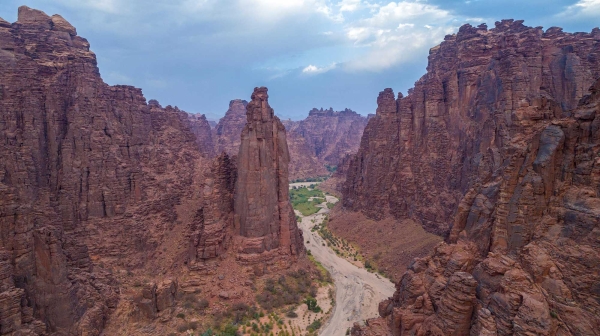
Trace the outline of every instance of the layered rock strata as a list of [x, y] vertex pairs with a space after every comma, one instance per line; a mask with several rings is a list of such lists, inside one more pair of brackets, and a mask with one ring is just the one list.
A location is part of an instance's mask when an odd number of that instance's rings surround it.
[[[347, 155], [356, 153], [367, 119], [355, 112], [348, 109], [338, 112], [332, 110], [312, 109], [306, 119], [299, 121], [283, 120], [282, 124], [286, 127], [290, 157], [289, 176], [291, 180], [322, 176], [326, 176], [330, 173], [325, 166], [335, 166], [342, 162], [343, 158]], [[236, 154], [240, 143], [239, 134], [245, 125], [246, 101], [237, 99], [230, 102], [229, 109], [214, 130], [215, 148], [217, 153], [225, 151], [231, 156]]]
[[[597, 61], [600, 51], [600, 32], [568, 34], [557, 28], [547, 29], [524, 27], [520, 21], [504, 20], [494, 28], [463, 26], [457, 35], [450, 36], [439, 46], [432, 49], [428, 71], [406, 98], [395, 99], [390, 89], [380, 93], [378, 115], [369, 122], [361, 147], [348, 175], [346, 206], [364, 210], [366, 186], [357, 180], [361, 171], [383, 172], [382, 166], [390, 165], [398, 171], [369, 181], [379, 194], [374, 202], [396, 216], [422, 216], [423, 225], [436, 232], [449, 233], [447, 242], [437, 246], [431, 256], [416, 259], [398, 283], [394, 297], [380, 304], [381, 318], [365, 327], [355, 326], [352, 335], [597, 335], [600, 327], [600, 296], [597, 290], [600, 270], [600, 243], [598, 237], [600, 200], [598, 115], [600, 109], [600, 66]], [[392, 140], [385, 140], [378, 132], [387, 133]], [[424, 207], [424, 199], [431, 203], [431, 211]]]
[[209, 122], [204, 114], [189, 114], [189, 127], [195, 135], [197, 144], [200, 151], [204, 156], [213, 158], [215, 155], [215, 146], [212, 133], [212, 128]]
[[460, 200], [475, 183], [483, 181], [495, 174], [514, 150], [514, 142], [538, 130], [547, 120], [566, 117], [600, 74], [600, 43], [600, 30], [596, 29], [590, 33], [568, 34], [557, 28], [543, 29], [526, 27], [521, 21], [506, 20], [497, 23], [495, 28], [462, 26], [457, 34], [446, 36], [445, 41], [430, 51], [428, 70], [406, 97], [399, 93], [397, 99], [389, 88], [379, 94], [377, 115], [370, 119], [364, 133], [359, 151], [350, 165], [344, 190], [343, 204], [346, 208], [362, 212], [371, 218], [380, 219], [389, 214], [398, 219], [409, 218], [419, 221], [428, 231], [443, 235], [449, 233]]
[[[194, 133], [187, 113], [171, 107], [162, 108], [155, 100], [147, 103], [140, 90], [129, 86], [108, 86], [101, 80], [95, 56], [88, 44], [65, 19], [23, 6], [19, 10], [18, 21], [11, 25], [0, 19], [0, 139], [0, 191], [0, 334], [22, 334], [99, 335], [126, 293], [117, 279], [121, 271], [130, 274], [138, 273], [157, 278], [169, 271], [175, 274], [182, 270], [187, 259], [183, 247], [193, 244], [195, 253], [188, 259], [200, 259], [219, 255], [225, 243], [211, 238], [213, 229], [233, 216], [232, 197], [220, 190], [233, 190], [231, 167], [226, 158], [219, 158], [212, 169], [208, 161], [212, 148], [200, 140], [203, 131]], [[138, 308], [147, 306], [150, 313], [171, 305], [175, 287], [163, 290], [159, 287], [143, 297]], [[188, 213], [204, 212], [202, 221], [184, 215]], [[193, 223], [202, 228], [190, 232]]]
[[338, 166], [346, 156], [355, 154], [358, 150], [363, 132], [368, 119], [349, 109], [341, 111], [335, 111], [331, 108], [327, 110], [314, 108], [310, 111], [307, 118], [299, 122], [297, 126], [289, 130], [290, 138], [299, 137], [303, 138], [307, 144], [311, 152], [320, 162], [332, 166]]
[[214, 130], [215, 146], [215, 150], [218, 155], [224, 152], [231, 156], [237, 155], [241, 141], [240, 135], [246, 123], [246, 107], [248, 104], [247, 100], [237, 99], [230, 101], [228, 109], [224, 117], [220, 119]]
[[297, 225], [294, 212], [289, 200], [288, 181], [288, 167], [290, 159], [287, 143], [285, 129], [268, 102], [267, 88], [261, 87], [254, 90], [251, 101], [247, 106], [247, 120], [241, 136], [241, 143], [237, 160], [237, 178], [234, 199], [235, 229], [242, 238], [237, 246], [242, 259], [246, 261], [257, 258], [270, 258], [274, 255], [287, 255], [296, 256], [302, 253], [304, 249], [302, 234]]

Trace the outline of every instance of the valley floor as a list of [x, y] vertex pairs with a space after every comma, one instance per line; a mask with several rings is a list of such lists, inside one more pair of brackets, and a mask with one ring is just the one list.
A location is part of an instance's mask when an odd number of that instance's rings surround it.
[[323, 208], [317, 213], [304, 217], [299, 211], [295, 212], [300, 218], [299, 225], [303, 232], [306, 247], [318, 262], [322, 264], [330, 273], [334, 281], [336, 290], [335, 297], [335, 306], [330, 319], [320, 331], [320, 335], [335, 336], [343, 336], [354, 323], [378, 316], [378, 303], [393, 295], [395, 287], [392, 282], [376, 273], [372, 273], [351, 263], [347, 260], [339, 256], [329, 247], [317, 231], [310, 231], [314, 226], [322, 223], [329, 211], [327, 203], [335, 203], [339, 200], [332, 196], [326, 195], [327, 200], [319, 206]]

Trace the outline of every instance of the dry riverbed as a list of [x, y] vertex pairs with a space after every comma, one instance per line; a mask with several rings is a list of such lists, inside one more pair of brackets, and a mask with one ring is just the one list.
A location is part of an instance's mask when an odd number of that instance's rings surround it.
[[[393, 295], [394, 285], [391, 281], [375, 273], [370, 272], [351, 263], [347, 260], [339, 256], [330, 248], [319, 234], [310, 230], [316, 225], [322, 223], [329, 211], [327, 203], [336, 203], [338, 199], [327, 194], [326, 201], [321, 204], [320, 212], [304, 217], [299, 211], [295, 212], [301, 219], [299, 225], [303, 232], [306, 247], [314, 257], [320, 263], [330, 272], [335, 284], [335, 304], [330, 319], [321, 329], [319, 335], [330, 336], [343, 336], [354, 323], [378, 316], [378, 303]], [[314, 182], [309, 184], [319, 184]]]

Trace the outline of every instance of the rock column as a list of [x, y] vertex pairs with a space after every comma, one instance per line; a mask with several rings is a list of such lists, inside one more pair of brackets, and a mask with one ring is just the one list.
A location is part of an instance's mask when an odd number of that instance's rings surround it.
[[290, 159], [288, 149], [285, 128], [269, 105], [266, 87], [255, 88], [251, 101], [247, 106], [247, 121], [241, 135], [241, 143], [238, 156], [238, 172], [234, 200], [235, 227], [242, 239], [238, 251], [242, 255], [252, 255], [251, 259], [270, 259], [276, 255], [296, 255], [303, 251], [302, 235], [297, 225], [292, 207], [289, 200], [288, 181], [288, 167]]

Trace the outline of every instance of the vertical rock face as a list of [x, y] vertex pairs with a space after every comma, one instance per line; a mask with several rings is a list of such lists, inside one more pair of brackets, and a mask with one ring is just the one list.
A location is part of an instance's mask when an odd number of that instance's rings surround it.
[[378, 219], [390, 214], [396, 218], [411, 218], [420, 222], [428, 231], [445, 235], [449, 233], [459, 201], [475, 183], [488, 179], [502, 166], [513, 149], [513, 142], [537, 130], [547, 120], [566, 117], [600, 74], [599, 49], [600, 32], [569, 34], [559, 28], [543, 29], [523, 26], [522, 21], [505, 20], [497, 23], [495, 28], [462, 26], [457, 34], [446, 36], [445, 41], [430, 51], [428, 70], [406, 97], [401, 94], [396, 98], [390, 88], [379, 94], [377, 115], [370, 119], [364, 134], [358, 154], [350, 165], [344, 190], [343, 204], [347, 208], [365, 213], [369, 217]]
[[204, 187], [202, 191], [203, 195], [203, 202], [202, 206], [195, 215], [191, 230], [192, 234], [190, 256], [190, 260], [195, 262], [208, 259], [214, 258], [221, 255], [227, 250], [229, 242], [233, 234], [232, 230], [233, 226], [233, 194], [237, 173], [235, 163], [227, 154], [223, 152], [213, 162], [209, 172], [205, 176]]
[[[406, 98], [396, 99], [395, 113], [391, 89], [381, 93], [376, 117], [370, 120], [358, 154], [351, 164], [345, 191], [348, 196], [346, 206], [362, 210], [368, 204], [386, 209], [396, 216], [421, 216], [424, 226], [441, 233], [449, 233], [447, 242], [437, 246], [430, 257], [416, 259], [397, 285], [397, 291], [381, 312], [382, 318], [376, 325], [386, 322], [387, 333], [395, 335], [431, 334], [484, 335], [596, 335], [600, 327], [600, 296], [597, 276], [600, 272], [600, 242], [598, 238], [600, 199], [598, 115], [600, 111], [600, 32], [568, 34], [557, 28], [543, 30], [523, 26], [520, 21], [509, 20], [496, 23], [496, 28], [462, 26], [457, 36], [448, 36], [441, 45], [432, 49], [428, 71]], [[376, 189], [378, 198], [370, 204], [364, 197], [369, 194], [368, 185]], [[352, 335], [370, 335], [374, 330], [355, 326]], [[394, 166], [393, 173], [383, 173], [381, 162]], [[379, 137], [378, 132], [389, 132], [391, 142]], [[429, 201], [431, 209], [425, 207], [425, 200]], [[372, 180], [366, 173], [377, 174]], [[387, 158], [384, 151], [394, 154]]]
[[215, 150], [217, 154], [224, 152], [231, 156], [237, 155], [239, 150], [240, 142], [240, 135], [246, 123], [246, 107], [249, 103], [247, 101], [239, 99], [230, 101], [229, 108], [224, 117], [220, 119], [214, 131], [215, 137]]
[[[338, 112], [332, 110], [312, 109], [307, 118], [301, 121], [282, 120], [287, 132], [290, 158], [289, 176], [291, 180], [310, 177], [325, 176], [329, 173], [324, 165], [337, 166], [344, 157], [349, 154], [355, 154], [358, 149], [363, 130], [366, 124], [366, 118], [348, 109]], [[216, 153], [226, 152], [229, 156], [236, 155], [240, 144], [239, 135], [246, 123], [246, 109], [247, 101], [237, 99], [231, 101], [229, 108], [225, 115], [214, 130], [215, 147]]]
[[[305, 176], [308, 172], [314, 176], [328, 175], [325, 165], [336, 166], [340, 164], [345, 156], [355, 154], [358, 150], [363, 131], [367, 123], [366, 118], [351, 110], [347, 109], [337, 112], [332, 109], [326, 110], [314, 108], [310, 112], [307, 118], [286, 127], [290, 144], [292, 161], [291, 175], [302, 177], [311, 177]], [[303, 168], [306, 164], [310, 162], [310, 158], [317, 163], [312, 164], [313, 171]]]
[[[170, 106], [163, 108], [155, 101], [147, 103], [140, 90], [129, 86], [107, 86], [100, 77], [96, 59], [88, 44], [66, 20], [57, 15], [51, 17], [38, 10], [20, 7], [18, 21], [11, 25], [0, 19], [0, 224], [0, 333], [98, 335], [102, 332], [109, 315], [119, 304], [119, 284], [104, 262], [113, 270], [138, 270], [152, 277], [182, 267], [184, 259], [177, 245], [187, 246], [190, 233], [186, 229], [196, 224], [201, 227], [191, 234], [196, 240], [194, 258], [217, 256], [225, 244], [216, 232], [223, 221], [233, 222], [232, 198], [234, 174], [227, 158], [219, 158], [214, 169], [207, 163], [212, 149], [201, 140], [201, 132], [192, 131], [188, 114]], [[179, 216], [186, 211], [203, 214], [202, 221]]]
[[189, 114], [189, 127], [192, 131], [195, 136], [198, 147], [201, 153], [205, 156], [211, 158], [215, 156], [215, 145], [213, 139], [211, 126], [205, 115], [201, 114]]
[[298, 228], [289, 198], [288, 181], [288, 167], [290, 159], [288, 149], [285, 129], [268, 103], [267, 87], [255, 88], [252, 100], [247, 106], [247, 121], [241, 136], [241, 143], [237, 160], [238, 173], [234, 198], [235, 228], [243, 239], [238, 251], [244, 254], [252, 254], [257, 255], [265, 253], [269, 255], [276, 253], [287, 255], [297, 255], [303, 251], [303, 242], [301, 232]]

